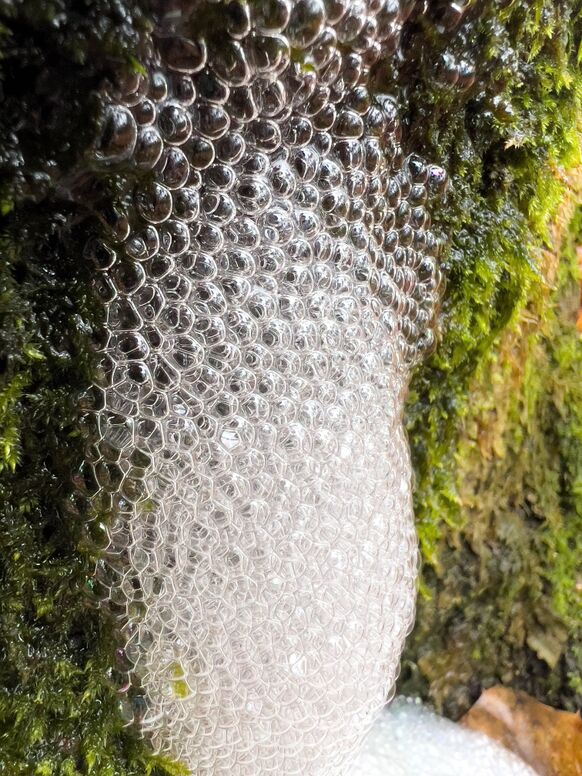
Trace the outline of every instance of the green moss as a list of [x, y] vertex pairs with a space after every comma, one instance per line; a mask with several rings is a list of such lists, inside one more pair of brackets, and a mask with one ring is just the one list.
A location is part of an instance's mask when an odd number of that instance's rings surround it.
[[[567, 674], [576, 670], [573, 661], [572, 611], [558, 601], [572, 588], [574, 555], [569, 540], [569, 512], [561, 501], [569, 491], [558, 469], [578, 466], [572, 447], [561, 449], [541, 424], [546, 400], [556, 395], [547, 375], [551, 372], [522, 352], [528, 379], [516, 386], [498, 364], [505, 357], [508, 371], [517, 355], [500, 352], [500, 342], [531, 316], [545, 318], [544, 246], [549, 245], [549, 228], [567, 192], [566, 171], [579, 163], [580, 77], [575, 46], [581, 34], [571, 2], [512, 3], [500, 12], [498, 4], [474, 3], [453, 32], [443, 24], [412, 20], [405, 66], [395, 75], [408, 105], [406, 120], [408, 146], [442, 163], [451, 175], [451, 188], [435, 223], [451, 239], [444, 259], [448, 285], [443, 308], [442, 340], [435, 355], [418, 371], [412, 384], [408, 408], [408, 427], [417, 479], [415, 505], [424, 566], [416, 631], [408, 650], [402, 688], [423, 693], [454, 715], [465, 709], [484, 685], [509, 680], [558, 705], [575, 704]], [[480, 417], [491, 396], [508, 396], [514, 390], [524, 405], [506, 411], [505, 427], [514, 440], [502, 439], [500, 447], [515, 449], [510, 460], [494, 449], [495, 469], [477, 453], [476, 425], [484, 435], [492, 417]], [[453, 89], [440, 80], [455, 78], [451, 61], [464, 62], [466, 89]], [[563, 336], [572, 360], [579, 347], [575, 335], [564, 330], [554, 336]], [[562, 380], [572, 383], [575, 372], [564, 354], [559, 361]], [[532, 488], [540, 504], [533, 524], [526, 503]], [[540, 479], [532, 483], [525, 467], [536, 461]], [[539, 431], [533, 456], [532, 425]], [[502, 386], [494, 395], [491, 380]]]
[[555, 291], [532, 300], [497, 348], [481, 364], [469, 395], [470, 409], [466, 412], [455, 444], [457, 507], [462, 516], [457, 529], [448, 531], [440, 549], [441, 571], [425, 568], [424, 577], [431, 597], [419, 602], [417, 625], [410, 644], [403, 677], [405, 690], [420, 692], [453, 715], [460, 714], [483, 688], [501, 682], [515, 685], [557, 706], [574, 709], [580, 706], [580, 655], [582, 608], [579, 586], [579, 539], [582, 523], [580, 488], [582, 473], [582, 343], [575, 325], [580, 297], [580, 279], [575, 248], [581, 237], [582, 216], [578, 212], [563, 247]]
[[[417, 510], [423, 555], [433, 565], [438, 564], [439, 525], [459, 522], [453, 506], [457, 501], [453, 479], [445, 473], [447, 457], [452, 465], [451, 441], [457, 432], [459, 418], [466, 410], [468, 385], [483, 357], [488, 353], [497, 336], [525, 304], [534, 285], [541, 280], [535, 254], [547, 236], [547, 226], [564, 193], [559, 171], [575, 163], [580, 151], [576, 124], [580, 106], [580, 74], [574, 59], [576, 32], [571, 3], [538, 2], [526, 4], [515, 3], [501, 13], [497, 4], [474, 3], [459, 26], [450, 32], [424, 22], [411, 26], [404, 66], [396, 76], [408, 107], [405, 119], [408, 146], [443, 164], [452, 179], [447, 199], [434, 221], [451, 243], [445, 261], [447, 289], [443, 312], [443, 336], [435, 357], [415, 376], [409, 406], [409, 429], [419, 481]], [[449, 70], [439, 79], [439, 62], [468, 62], [466, 69], [475, 71], [466, 88], [451, 88]], [[435, 470], [440, 472], [440, 483], [430, 487]]]
[[[88, 293], [91, 267], [78, 260], [77, 249], [82, 235], [64, 231], [62, 226], [82, 214], [73, 206], [51, 207], [45, 203], [40, 214], [35, 206], [19, 204], [2, 234], [2, 300], [0, 324], [5, 361], [0, 407], [3, 416], [0, 483], [0, 719], [0, 771], [12, 774], [141, 774], [157, 765], [142, 743], [122, 728], [114, 679], [113, 645], [116, 640], [112, 621], [92, 607], [85, 588], [95, 566], [98, 550], [91, 536], [93, 516], [75, 486], [82, 483], [85, 441], [78, 411], [94, 372], [89, 338], [100, 323], [94, 301]], [[79, 224], [79, 229], [92, 229], [86, 217]]]
[[93, 343], [102, 327], [100, 308], [91, 295], [92, 266], [79, 257], [86, 238], [102, 229], [93, 213], [94, 200], [113, 187], [120, 197], [124, 189], [122, 176], [96, 183], [90, 195], [76, 201], [58, 195], [62, 181], [71, 180], [95, 134], [98, 102], [93, 91], [105, 79], [132, 70], [147, 26], [139, 9], [130, 3], [74, 0], [47, 2], [0, 2], [0, 87], [4, 97], [0, 120], [1, 216], [0, 230], [0, 547], [0, 772], [16, 776], [76, 776], [87, 774], [130, 776], [182, 772], [176, 765], [151, 755], [147, 745], [123, 726], [115, 677], [123, 669], [114, 663], [115, 623], [92, 603], [88, 590], [99, 552], [96, 525], [107, 516], [93, 514], [82, 495], [86, 426], [81, 415], [94, 374]]

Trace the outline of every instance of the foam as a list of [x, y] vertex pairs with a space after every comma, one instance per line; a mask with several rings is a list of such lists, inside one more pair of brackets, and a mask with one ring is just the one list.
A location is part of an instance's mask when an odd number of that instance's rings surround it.
[[366, 739], [356, 762], [349, 776], [470, 776], [535, 776], [535, 772], [518, 757], [484, 735], [463, 727], [435, 714], [413, 699], [397, 698], [395, 702], [380, 715]]
[[128, 684], [121, 688], [123, 717], [150, 737], [155, 749], [183, 760], [197, 774], [308, 776], [341, 773], [394, 685], [404, 638], [412, 626], [418, 557], [411, 502], [411, 465], [401, 418], [410, 369], [432, 346], [440, 283], [437, 250], [426, 202], [443, 189], [444, 172], [415, 156], [403, 157], [397, 105], [389, 98], [370, 94], [367, 75], [383, 49], [397, 47], [407, 2], [272, 2], [204, 7], [219, 10], [220, 31], [192, 39], [200, 6], [173, 4], [155, 32], [143, 74], [110, 88], [94, 165], [133, 176], [136, 185], [130, 200], [110, 204], [101, 215], [110, 237], [86, 244], [86, 255], [96, 263], [96, 286], [108, 314], [95, 414], [98, 436], [88, 452], [95, 508], [117, 514], [108, 530], [109, 546], [96, 575], [103, 599], [120, 622]]

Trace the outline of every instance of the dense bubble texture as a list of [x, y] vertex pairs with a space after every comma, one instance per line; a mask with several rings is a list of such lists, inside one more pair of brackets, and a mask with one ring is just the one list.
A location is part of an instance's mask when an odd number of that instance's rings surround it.
[[125, 642], [122, 658], [131, 682], [122, 689], [122, 712], [129, 723], [137, 720], [159, 750], [181, 759], [199, 776], [324, 775], [341, 773], [394, 683], [404, 638], [412, 624], [417, 557], [411, 505], [411, 472], [401, 413], [410, 368], [431, 345], [440, 279], [426, 204], [444, 173], [415, 156], [403, 157], [396, 104], [387, 97], [372, 96], [366, 87], [369, 70], [383, 48], [396, 46], [408, 3], [270, 0], [251, 4], [235, 0], [229, 3], [168, 9], [153, 39], [154, 52], [143, 76], [110, 94], [95, 164], [134, 166], [135, 194], [122, 213], [103, 213], [111, 239], [86, 245], [98, 273], [97, 286], [108, 313], [96, 418], [100, 436], [89, 452], [95, 505], [116, 513], [105, 558], [97, 573], [101, 593], [119, 620]]
[[536, 776], [531, 767], [514, 754], [483, 734], [470, 730], [439, 716], [424, 708], [417, 701], [399, 697], [387, 711], [383, 712], [368, 735], [354, 766], [350, 771], [350, 776], [442, 776]]

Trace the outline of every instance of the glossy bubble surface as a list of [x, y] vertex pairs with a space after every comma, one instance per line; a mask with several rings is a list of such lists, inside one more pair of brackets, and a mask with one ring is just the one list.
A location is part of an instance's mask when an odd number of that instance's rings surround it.
[[249, 4], [237, 1], [219, 6], [221, 30], [190, 38], [197, 7], [168, 12], [153, 40], [157, 53], [129, 95], [111, 94], [94, 163], [103, 165], [128, 164], [135, 170], [135, 191], [105, 245], [89, 244], [108, 318], [96, 415], [99, 438], [90, 451], [95, 506], [117, 513], [97, 578], [102, 596], [120, 622], [128, 675], [136, 691], [121, 690], [121, 711], [127, 723], [138, 722], [158, 750], [183, 760], [199, 776], [325, 775], [341, 773], [394, 684], [403, 642], [413, 620], [417, 555], [411, 504], [411, 469], [401, 415], [410, 369], [431, 346], [441, 276], [426, 203], [445, 174], [415, 156], [404, 158], [396, 104], [367, 91], [368, 72], [387, 40], [396, 44], [405, 10], [396, 2], [271, 1]]

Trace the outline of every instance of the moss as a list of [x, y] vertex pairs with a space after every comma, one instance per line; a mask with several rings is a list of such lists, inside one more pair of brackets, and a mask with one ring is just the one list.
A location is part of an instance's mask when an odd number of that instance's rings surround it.
[[75, 0], [42, 2], [0, 2], [0, 87], [4, 95], [0, 124], [0, 150], [2, 219], [0, 226], [0, 547], [0, 772], [22, 776], [178, 774], [178, 766], [151, 755], [145, 743], [123, 727], [115, 681], [118, 670], [112, 654], [116, 636], [113, 622], [93, 605], [87, 591], [98, 556], [96, 524], [107, 516], [94, 515], [81, 495], [86, 428], [81, 414], [94, 373], [94, 343], [102, 325], [99, 307], [91, 295], [91, 263], [78, 259], [86, 238], [101, 228], [92, 211], [96, 200], [107, 187], [123, 193], [123, 176], [95, 183], [83, 202], [61, 195], [61, 184], [74, 176], [97, 129], [98, 102], [94, 89], [104, 80], [132, 71], [146, 26], [142, 12], [132, 3]]
[[[567, 421], [559, 432], [546, 405], [557, 397], [549, 375], [573, 386], [576, 371], [565, 355], [553, 362], [539, 340], [552, 318], [548, 298], [544, 248], [550, 244], [550, 228], [568, 191], [567, 171], [579, 164], [580, 75], [576, 48], [580, 33], [572, 3], [538, 1], [525, 4], [472, 4], [454, 30], [448, 30], [435, 6], [433, 25], [412, 19], [404, 68], [394, 74], [408, 106], [406, 120], [408, 146], [443, 164], [450, 172], [451, 188], [436, 223], [451, 240], [444, 259], [448, 284], [443, 310], [442, 339], [437, 352], [416, 374], [409, 397], [408, 426], [417, 478], [415, 505], [424, 566], [416, 630], [405, 660], [402, 689], [421, 692], [454, 716], [465, 709], [482, 687], [500, 681], [516, 683], [545, 700], [570, 707], [576, 704], [568, 674], [575, 672], [573, 614], [563, 602], [571, 598], [576, 550], [568, 540], [573, 511], [564, 504], [578, 486], [568, 485], [560, 471], [578, 465]], [[490, 460], [484, 460], [476, 445], [500, 411], [501, 396], [508, 405]], [[551, 336], [562, 339], [572, 361], [578, 348], [575, 334], [564, 325]], [[523, 337], [524, 320], [540, 323], [526, 334], [538, 344], [511, 350], [506, 343]], [[521, 362], [520, 379], [513, 375], [515, 361]], [[535, 516], [529, 498], [537, 500]]]
[[575, 324], [580, 298], [580, 281], [575, 248], [581, 236], [582, 218], [579, 211], [566, 238], [554, 289], [537, 294], [477, 371], [470, 394], [471, 408], [465, 415], [455, 447], [457, 503], [462, 519], [458, 530], [448, 532], [440, 554], [442, 573], [425, 568], [425, 581], [432, 597], [420, 602], [416, 629], [410, 644], [404, 674], [404, 688], [423, 693], [454, 716], [461, 713], [483, 688], [501, 682], [515, 685], [557, 706], [574, 709], [580, 706], [580, 654], [582, 610], [579, 588], [579, 538], [582, 527], [580, 480], [582, 473], [582, 344]]
[[[53, 209], [44, 204], [42, 217], [33, 206], [21, 204], [15, 208], [2, 236], [2, 286], [1, 327], [5, 362], [0, 407], [3, 417], [0, 483], [0, 543], [3, 549], [0, 570], [0, 771], [12, 774], [142, 774], [157, 765], [142, 743], [122, 729], [115, 686], [112, 648], [115, 638], [113, 623], [91, 605], [85, 589], [95, 567], [97, 548], [92, 538], [92, 515], [74, 487], [81, 481], [85, 441], [78, 413], [94, 371], [90, 337], [100, 322], [89, 290], [90, 267], [77, 260], [78, 232], [67, 233], [62, 227], [81, 214], [69, 205]], [[85, 218], [78, 229], [91, 228]]]
[[[444, 459], [452, 460], [451, 442], [458, 430], [458, 421], [467, 408], [467, 388], [477, 368], [499, 335], [524, 306], [540, 276], [535, 253], [547, 238], [547, 227], [565, 192], [560, 171], [576, 163], [579, 153], [578, 122], [581, 84], [575, 57], [576, 30], [572, 2], [514, 3], [501, 12], [495, 3], [474, 3], [459, 25], [450, 31], [439, 20], [439, 3], [435, 4], [434, 23], [410, 21], [403, 67], [395, 76], [407, 108], [405, 119], [407, 146], [440, 163], [449, 171], [451, 184], [446, 202], [434, 220], [450, 243], [444, 263], [448, 278], [442, 321], [443, 337], [436, 354], [414, 379], [409, 406], [409, 429], [419, 481], [417, 510], [423, 555], [433, 565], [437, 565], [438, 527], [460, 520], [453, 507], [457, 500], [454, 482], [445, 472]], [[465, 88], [449, 85], [462, 72], [468, 72]], [[441, 481], [430, 487], [434, 471], [438, 471]], [[428, 505], [429, 494], [436, 502]]]

